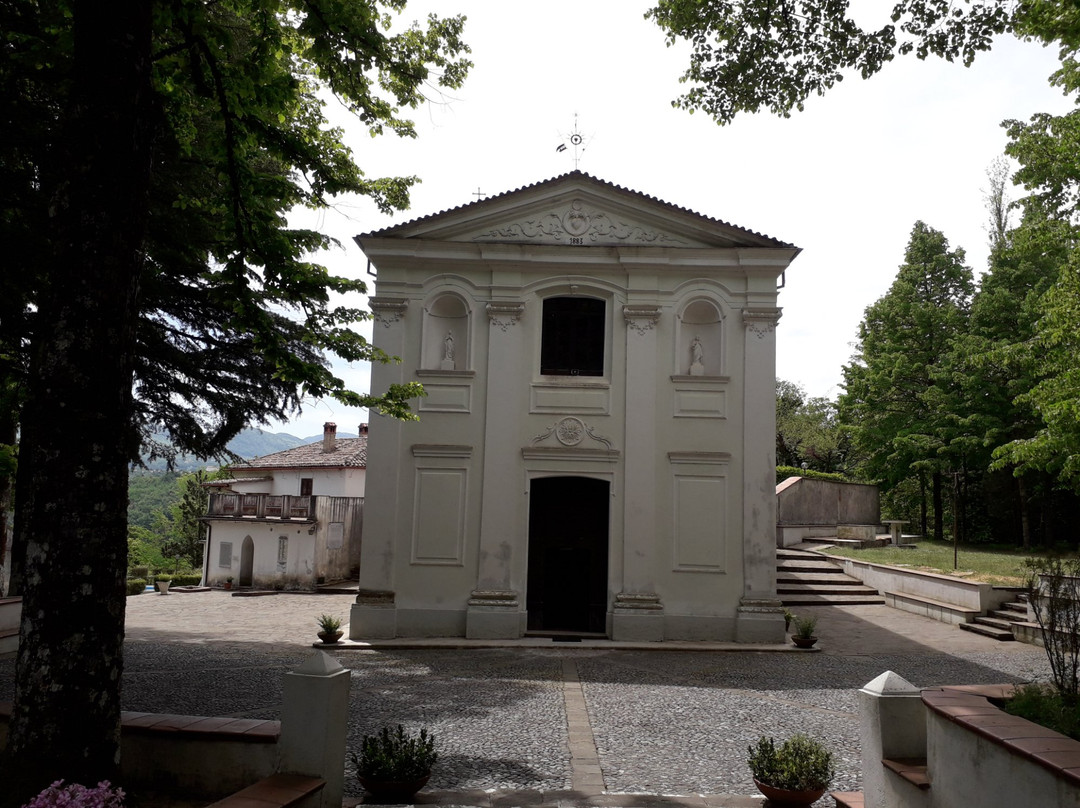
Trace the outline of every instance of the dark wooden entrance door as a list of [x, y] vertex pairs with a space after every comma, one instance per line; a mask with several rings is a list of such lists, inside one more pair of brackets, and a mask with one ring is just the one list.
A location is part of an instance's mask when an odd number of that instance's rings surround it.
[[579, 477], [552, 477], [531, 480], [530, 488], [529, 543], [527, 596], [528, 626], [529, 631], [556, 631], [605, 633], [606, 625], [610, 496], [608, 481]]

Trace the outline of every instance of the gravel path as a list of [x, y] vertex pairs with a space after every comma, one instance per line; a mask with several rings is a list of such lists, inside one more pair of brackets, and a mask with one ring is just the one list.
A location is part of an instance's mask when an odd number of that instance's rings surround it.
[[[920, 686], [1028, 681], [1049, 675], [1041, 648], [958, 637], [965, 632], [908, 615], [897, 621], [911, 632], [901, 637], [888, 609], [878, 620], [884, 633], [871, 633], [872, 611], [821, 609], [839, 632], [823, 653], [708, 652], [639, 651], [561, 647], [341, 652], [336, 656], [352, 673], [349, 748], [355, 751], [362, 737], [386, 725], [426, 726], [437, 736], [441, 759], [428, 788], [439, 790], [496, 789], [566, 790], [572, 781], [563, 690], [563, 658], [576, 661], [607, 792], [658, 794], [756, 794], [745, 765], [746, 748], [762, 734], [784, 737], [801, 730], [826, 741], [840, 759], [834, 790], [860, 789], [856, 690], [888, 669]], [[281, 618], [263, 635], [276, 642], [222, 642], [217, 631], [173, 614], [178, 628], [169, 631], [159, 613], [163, 608], [217, 611], [202, 595], [183, 595], [174, 600], [150, 596], [130, 610], [122, 700], [125, 710], [277, 719], [284, 675], [309, 655], [315, 615], [324, 601], [307, 598], [298, 617], [297, 602], [272, 597], [218, 601], [248, 623]], [[14, 660], [0, 660], [0, 701], [13, 697]], [[843, 641], [857, 632], [841, 630], [845, 620], [860, 620], [863, 642]], [[935, 631], [957, 645], [947, 651], [924, 643]], [[359, 798], [362, 792], [352, 776], [346, 778], [347, 796]], [[151, 627], [140, 624], [151, 613]]]

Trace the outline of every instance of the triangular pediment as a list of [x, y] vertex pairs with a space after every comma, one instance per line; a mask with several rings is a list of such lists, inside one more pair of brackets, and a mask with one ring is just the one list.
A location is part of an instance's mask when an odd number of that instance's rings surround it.
[[778, 240], [662, 201], [653, 197], [602, 181], [582, 172], [572, 172], [553, 179], [369, 234], [374, 237], [494, 244], [498, 243], [577, 246], [626, 246], [688, 248], [792, 247]]

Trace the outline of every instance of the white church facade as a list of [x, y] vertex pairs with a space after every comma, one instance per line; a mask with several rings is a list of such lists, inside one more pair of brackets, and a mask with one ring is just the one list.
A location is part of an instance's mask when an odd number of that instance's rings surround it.
[[373, 367], [372, 391], [419, 380], [428, 394], [417, 402], [418, 423], [373, 417], [369, 428], [367, 493], [359, 595], [350, 615], [352, 639], [433, 636], [492, 638], [569, 634], [627, 640], [689, 640], [782, 641], [783, 621], [775, 583], [775, 334], [778, 287], [797, 247], [576, 172], [356, 238], [377, 277], [372, 299], [375, 344], [403, 362]]

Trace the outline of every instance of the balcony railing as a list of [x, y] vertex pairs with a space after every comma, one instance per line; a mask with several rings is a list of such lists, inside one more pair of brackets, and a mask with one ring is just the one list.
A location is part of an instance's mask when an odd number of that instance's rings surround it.
[[254, 494], [217, 493], [211, 494], [207, 516], [215, 518], [256, 518], [308, 520], [314, 518], [314, 496]]

